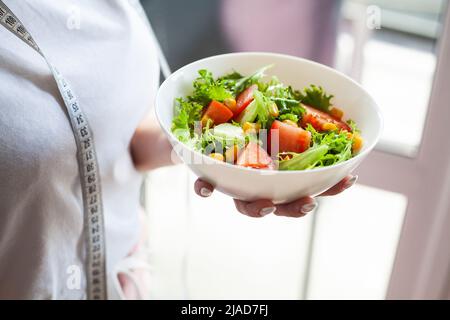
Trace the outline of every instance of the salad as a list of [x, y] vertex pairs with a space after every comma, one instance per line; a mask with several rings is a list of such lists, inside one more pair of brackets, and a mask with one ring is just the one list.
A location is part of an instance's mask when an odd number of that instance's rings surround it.
[[199, 76], [193, 83], [193, 91], [191, 96], [175, 98], [175, 111], [171, 130], [177, 139], [190, 147], [219, 161], [225, 161], [239, 166], [273, 170], [304, 170], [333, 165], [350, 159], [362, 149], [363, 141], [355, 122], [351, 120], [344, 121], [344, 113], [342, 109], [332, 104], [333, 95], [326, 93], [321, 86], [311, 85], [300, 91], [282, 83], [275, 76], [264, 82], [265, 71], [272, 66], [265, 66], [249, 76], [244, 76], [235, 71], [215, 79], [211, 72], [203, 69], [198, 71]]

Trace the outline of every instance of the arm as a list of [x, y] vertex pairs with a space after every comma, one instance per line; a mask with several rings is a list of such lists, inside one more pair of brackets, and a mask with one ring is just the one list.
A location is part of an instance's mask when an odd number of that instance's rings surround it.
[[174, 164], [174, 163], [171, 159], [171, 154], [172, 148], [167, 138], [159, 125], [153, 112], [151, 112], [141, 121], [133, 136], [130, 145], [131, 153], [135, 167], [140, 171], [146, 171]]

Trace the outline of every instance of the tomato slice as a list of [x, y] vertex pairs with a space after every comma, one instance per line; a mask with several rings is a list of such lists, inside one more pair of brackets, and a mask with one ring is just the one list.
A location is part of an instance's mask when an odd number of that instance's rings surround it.
[[[311, 133], [299, 127], [292, 126], [292, 125], [275, 120], [271, 126], [270, 133], [268, 139], [269, 149], [271, 153], [286, 152], [293, 152], [300, 153], [308, 149], [310, 145], [311, 141]], [[278, 139], [278, 149], [275, 144]]]
[[240, 114], [253, 100], [254, 99], [253, 94], [254, 91], [258, 89], [258, 86], [255, 84], [253, 84], [239, 94], [236, 100], [236, 107], [234, 115], [236, 116]]
[[232, 118], [233, 114], [231, 110], [222, 103], [215, 100], [212, 100], [206, 110], [201, 120], [203, 126], [205, 126], [208, 120], [212, 120], [215, 126], [216, 125], [221, 124], [226, 122]]
[[312, 107], [305, 105], [306, 114], [302, 116], [301, 123], [302, 127], [306, 127], [308, 123], [312, 125], [317, 131], [325, 131], [322, 126], [326, 123], [332, 123], [336, 125], [339, 129], [344, 130], [351, 132], [351, 128], [344, 122], [322, 111]]
[[247, 145], [243, 151], [240, 154], [237, 160], [236, 164], [240, 166], [256, 168], [261, 169], [265, 168], [269, 169], [273, 168], [273, 161], [265, 150], [261, 147], [260, 147], [258, 143], [250, 141]]

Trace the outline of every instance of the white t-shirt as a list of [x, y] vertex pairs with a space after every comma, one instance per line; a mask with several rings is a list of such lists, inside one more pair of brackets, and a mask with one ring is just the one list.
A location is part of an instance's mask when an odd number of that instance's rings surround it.
[[[85, 238], [83, 227], [83, 209], [74, 138], [60, 94], [48, 67], [42, 57], [0, 25], [0, 298], [77, 299], [86, 297], [84, 272]], [[134, 169], [129, 150], [130, 141], [139, 122], [151, 107], [159, 80], [159, 68], [153, 42], [146, 25], [130, 2], [126, 0], [72, 0], [58, 1], [28, 0], [4, 0], [5, 4], [19, 17], [44, 52], [70, 83], [92, 127], [97, 150], [103, 191], [107, 255], [107, 270], [111, 271], [114, 265], [127, 255], [139, 238], [139, 191], [142, 176]], [[80, 289], [66, 283], [76, 268], [81, 268], [83, 276]]]

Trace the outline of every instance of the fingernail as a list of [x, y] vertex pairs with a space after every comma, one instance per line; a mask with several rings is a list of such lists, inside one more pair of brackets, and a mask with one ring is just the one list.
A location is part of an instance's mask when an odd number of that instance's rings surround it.
[[275, 212], [276, 208], [272, 206], [273, 207], [266, 207], [261, 209], [259, 213], [261, 217], [262, 216], [265, 216], [269, 214], [271, 214]]
[[315, 199], [314, 198], [314, 202], [303, 205], [301, 209], [301, 212], [305, 214], [312, 212], [318, 205]]
[[201, 196], [205, 197], [209, 197], [212, 193], [213, 192], [209, 189], [205, 187], [204, 187], [200, 189], [200, 192]]
[[348, 180], [344, 186], [344, 190], [349, 188], [355, 184], [358, 178], [358, 175], [354, 175], [353, 177]]

